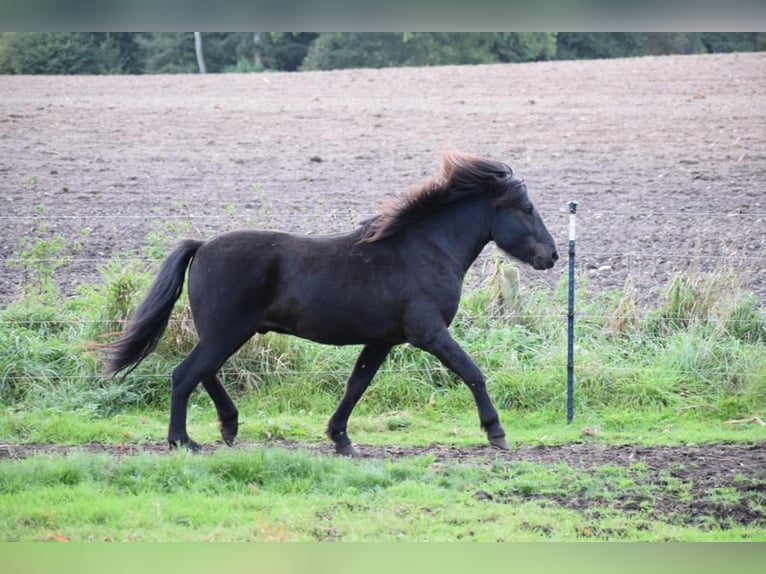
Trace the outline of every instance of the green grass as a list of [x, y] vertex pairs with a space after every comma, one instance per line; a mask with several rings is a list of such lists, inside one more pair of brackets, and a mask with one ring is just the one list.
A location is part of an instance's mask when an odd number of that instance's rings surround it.
[[[75, 454], [65, 457], [38, 456], [26, 460], [0, 463], [0, 538], [7, 540], [78, 540], [82, 541], [145, 540], [248, 540], [271, 541], [304, 540], [510, 541], [531, 540], [729, 540], [766, 539], [766, 528], [752, 526], [700, 529], [673, 515], [659, 520], [651, 512], [653, 500], [669, 490], [681, 499], [687, 484], [659, 485], [642, 480], [643, 468], [601, 467], [592, 472], [575, 471], [565, 465], [543, 465], [487, 459], [480, 465], [436, 463], [427, 456], [393, 462], [351, 460], [269, 448], [251, 451], [220, 451], [203, 457], [180, 452], [172, 455], [143, 455], [119, 458], [103, 455]], [[627, 492], [641, 502], [629, 511], [614, 506], [615, 496], [625, 497]], [[578, 498], [576, 510], [554, 502], [575, 492]], [[736, 491], [711, 493], [722, 504], [737, 497]]]
[[[576, 412], [573, 424], [567, 425], [563, 408], [523, 413], [501, 410], [500, 414], [510, 446], [533, 445], [558, 445], [584, 441], [612, 444], [665, 445], [672, 446], [737, 442], [754, 443], [764, 440], [764, 428], [755, 423], [731, 424], [716, 418], [707, 409], [691, 409], [681, 412], [666, 409], [656, 410], [628, 411], [611, 408]], [[73, 445], [93, 443], [134, 444], [165, 441], [168, 414], [166, 408], [133, 409], [108, 417], [93, 417], [90, 413], [65, 410], [33, 409], [20, 410], [8, 405], [0, 411], [0, 444], [54, 444]], [[459, 413], [445, 413], [435, 405], [422, 410], [414, 408], [384, 412], [368, 401], [362, 401], [350, 419], [349, 432], [354, 442], [363, 445], [427, 446], [434, 443], [464, 447], [486, 444], [486, 439], [473, 406]], [[264, 411], [255, 397], [239, 399], [241, 425], [238, 440], [244, 442], [283, 440], [330, 445], [324, 431], [332, 409], [315, 411]], [[189, 411], [189, 432], [196, 440], [210, 444], [220, 440], [215, 411], [205, 395], [199, 392]]]
[[[706, 409], [716, 421], [762, 414], [766, 399], [766, 313], [724, 273], [701, 279], [677, 279], [660, 302], [639, 312], [626, 302], [630, 294], [615, 292], [591, 297], [583, 287], [576, 331], [577, 411], [616, 409], [635, 411]], [[98, 417], [112, 416], [127, 409], [167, 404], [169, 373], [197, 341], [187, 305], [183, 298], [158, 349], [123, 382], [103, 378], [91, 343], [102, 341], [115, 332], [137, 304], [151, 276], [129, 262], [117, 262], [104, 268], [102, 284], [83, 287], [77, 297], [64, 298], [47, 287], [42, 294], [32, 293], [0, 310], [0, 347], [12, 350], [0, 356], [0, 402], [48, 409], [85, 410]], [[560, 409], [565, 397], [566, 348], [564, 315], [555, 311], [565, 307], [563, 285], [552, 293], [534, 292], [506, 308], [495, 284], [466, 295], [451, 331], [486, 373], [493, 398], [501, 409], [522, 413]], [[333, 348], [270, 333], [251, 340], [223, 367], [224, 383], [235, 396], [255, 396], [267, 412], [328, 411], [336, 404], [359, 347]], [[395, 348], [364, 398], [381, 412], [436, 407], [441, 413], [461, 413], [474, 407], [462, 384], [432, 357], [406, 345]]]

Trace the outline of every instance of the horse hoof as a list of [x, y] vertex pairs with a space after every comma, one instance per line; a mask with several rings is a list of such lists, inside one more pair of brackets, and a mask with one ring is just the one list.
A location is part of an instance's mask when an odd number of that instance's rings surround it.
[[234, 424], [233, 428], [229, 427], [221, 427], [221, 434], [222, 438], [226, 445], [230, 447], [233, 446], [237, 434], [238, 426]]
[[336, 453], [340, 455], [345, 456], [354, 457], [359, 456], [359, 452], [357, 450], [353, 445], [349, 443], [343, 447], [336, 445]]
[[499, 449], [504, 450], [509, 450], [508, 445], [504, 436], [499, 437], [491, 438], [490, 437], [489, 441], [491, 445]]
[[179, 448], [184, 448], [188, 451], [192, 453], [200, 453], [202, 450], [202, 445], [190, 439], [183, 440], [175, 441], [169, 440], [169, 446], [172, 451]]
[[226, 420], [220, 420], [219, 425], [220, 432], [223, 440], [227, 446], [232, 446], [237, 435], [239, 425], [238, 420], [238, 416], [234, 415]]

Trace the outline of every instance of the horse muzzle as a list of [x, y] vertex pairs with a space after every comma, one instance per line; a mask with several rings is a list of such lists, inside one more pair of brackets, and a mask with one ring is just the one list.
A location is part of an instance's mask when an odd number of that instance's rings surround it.
[[533, 258], [531, 263], [533, 268], [537, 270], [546, 270], [552, 268], [556, 262], [559, 258], [559, 253], [554, 247], [549, 253], [545, 254], [536, 254]]

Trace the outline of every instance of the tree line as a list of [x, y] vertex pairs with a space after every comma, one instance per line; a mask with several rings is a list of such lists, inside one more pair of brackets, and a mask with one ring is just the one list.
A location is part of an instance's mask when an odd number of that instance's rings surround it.
[[0, 36], [0, 74], [151, 74], [155, 73], [236, 72], [319, 70], [366, 67], [422, 66], [456, 64], [483, 64], [568, 59], [591, 59], [673, 54], [690, 54], [766, 50], [766, 32], [667, 32], [599, 33], [576, 32], [406, 33], [294, 33], [272, 32], [186, 33], [82, 32], [72, 33], [50, 32], [2, 32]]

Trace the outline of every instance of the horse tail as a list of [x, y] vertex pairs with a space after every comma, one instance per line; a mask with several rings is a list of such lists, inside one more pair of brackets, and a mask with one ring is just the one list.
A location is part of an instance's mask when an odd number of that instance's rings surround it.
[[185, 240], [163, 262], [154, 283], [126, 327], [119, 339], [101, 347], [107, 374], [113, 375], [127, 368], [126, 376], [142, 362], [156, 347], [166, 328], [175, 303], [181, 295], [187, 268], [196, 252], [203, 242], [194, 240]]

